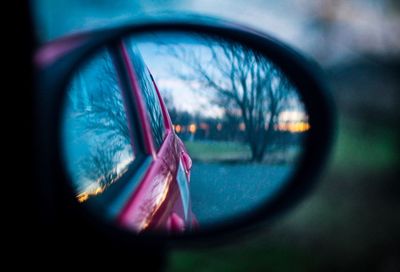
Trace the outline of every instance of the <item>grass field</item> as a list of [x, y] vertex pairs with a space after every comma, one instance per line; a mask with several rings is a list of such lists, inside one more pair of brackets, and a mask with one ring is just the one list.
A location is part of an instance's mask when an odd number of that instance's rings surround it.
[[[251, 151], [248, 145], [238, 142], [212, 141], [185, 141], [184, 143], [191, 157], [194, 161], [209, 162], [242, 162], [251, 159]], [[266, 150], [264, 157], [263, 163], [270, 164], [290, 163], [295, 161], [301, 151], [301, 148], [294, 146], [284, 146], [279, 148], [274, 147]]]
[[184, 143], [190, 155], [193, 160], [204, 161], [229, 161], [246, 160], [251, 158], [251, 152], [248, 146], [238, 142], [211, 141], [186, 141]]

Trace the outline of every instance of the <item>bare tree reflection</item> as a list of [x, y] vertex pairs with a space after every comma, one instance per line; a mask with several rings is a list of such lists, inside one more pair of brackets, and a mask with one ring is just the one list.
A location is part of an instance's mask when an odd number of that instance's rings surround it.
[[[97, 59], [75, 77], [70, 92], [70, 100], [68, 105], [71, 107], [72, 113], [69, 118], [74, 119], [73, 128], [75, 132], [74, 140], [77, 146], [81, 146], [83, 150], [75, 161], [79, 177], [77, 181], [77, 185], [78, 191], [85, 190], [102, 190], [109, 185], [116, 179], [121, 167], [126, 167], [128, 161], [133, 159], [132, 149], [130, 147], [130, 140], [129, 129], [121, 92], [118, 82], [118, 77], [110, 55], [106, 52], [99, 54]], [[88, 181], [98, 186], [86, 186]]]
[[197, 83], [196, 90], [202, 89], [215, 91], [210, 96], [210, 101], [225, 109], [225, 114], [233, 119], [236, 115], [241, 119], [246, 136], [246, 141], [250, 147], [253, 161], [262, 161], [267, 146], [273, 136], [274, 126], [278, 120], [278, 116], [288, 103], [291, 97], [296, 97], [296, 92], [285, 76], [267, 59], [262, 55], [239, 44], [221, 40], [204, 38], [209, 57], [205, 58], [205, 52], [196, 52], [194, 48], [173, 45], [168, 47], [168, 51], [188, 68], [183, 72], [177, 72], [177, 76], [190, 84]]
[[120, 154], [111, 148], [105, 148], [99, 145], [95, 147], [87, 157], [82, 160], [80, 164], [81, 170], [82, 175], [91, 180], [97, 182], [99, 187], [103, 188], [111, 184], [117, 176], [117, 172], [115, 166], [115, 161], [117, 161]]
[[98, 89], [88, 94], [88, 104], [83, 111], [81, 117], [85, 119], [84, 122], [86, 132], [101, 134], [107, 138], [104, 139], [113, 142], [121, 142], [125, 144], [129, 144], [129, 129], [120, 89], [115, 80], [117, 77], [116, 72], [109, 58], [103, 57], [103, 64], [96, 80], [98, 80]]

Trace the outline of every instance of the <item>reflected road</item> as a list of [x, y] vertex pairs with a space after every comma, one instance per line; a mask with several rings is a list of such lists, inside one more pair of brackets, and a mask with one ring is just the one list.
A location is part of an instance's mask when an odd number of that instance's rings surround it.
[[240, 164], [206, 163], [194, 162], [191, 173], [191, 188], [192, 208], [199, 222], [200, 226], [209, 223], [213, 223], [230, 216], [248, 212], [254, 209], [260, 203], [269, 198], [287, 182], [293, 170], [293, 166], [285, 165], [280, 165]]

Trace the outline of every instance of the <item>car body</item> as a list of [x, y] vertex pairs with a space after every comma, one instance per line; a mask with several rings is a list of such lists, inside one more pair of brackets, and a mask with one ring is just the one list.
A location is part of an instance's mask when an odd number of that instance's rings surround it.
[[[113, 45], [105, 49], [111, 57], [117, 75], [125, 112], [130, 144], [134, 154], [131, 158], [128, 166], [121, 171], [113, 171], [113, 176], [107, 184], [96, 188], [75, 190], [76, 197], [82, 205], [93, 208], [113, 222], [117, 221], [120, 226], [138, 232], [153, 230], [176, 232], [186, 231], [197, 225], [197, 221], [192, 212], [189, 186], [190, 182], [191, 159], [183, 143], [176, 134], [166, 107], [152, 75], [144, 62], [138, 49], [127, 40], [120, 40]], [[53, 69], [61, 59], [66, 59], [75, 50], [90, 39], [90, 33], [69, 37], [49, 44], [40, 49], [36, 55], [36, 63], [40, 72], [43, 72], [41, 83], [46, 82], [46, 70]], [[75, 164], [67, 170], [73, 180], [77, 173], [76, 157], [66, 158]], [[63, 153], [69, 153], [67, 143], [67, 149]]]

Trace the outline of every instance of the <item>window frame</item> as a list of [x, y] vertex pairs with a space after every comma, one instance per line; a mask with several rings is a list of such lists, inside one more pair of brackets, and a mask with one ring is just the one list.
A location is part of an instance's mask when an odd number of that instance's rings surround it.
[[133, 54], [129, 53], [129, 39], [125, 39], [121, 40], [121, 44], [122, 48], [125, 52], [127, 58], [126, 62], [127, 61], [132, 69], [132, 80], [136, 82], [133, 87], [135, 90], [137, 99], [140, 100], [139, 104], [142, 104], [140, 109], [145, 111], [143, 118], [146, 125], [142, 126], [145, 131], [145, 135], [151, 143], [150, 148], [150, 153], [154, 155], [158, 153], [161, 149], [167, 137], [171, 130], [171, 126], [169, 122], [170, 121], [166, 114], [166, 109], [160, 96], [158, 88], [155, 83], [153, 76], [149, 70], [146, 64], [143, 59], [144, 70], [145, 69], [149, 76], [150, 82], [148, 82], [154, 90], [155, 99], [158, 104], [160, 108], [161, 112], [163, 127], [163, 134], [161, 143], [157, 148], [155, 138], [151, 125], [151, 121], [147, 113], [149, 110], [145, 100], [146, 100], [143, 96], [143, 91], [139, 83], [138, 78], [138, 73], [135, 67], [133, 62], [132, 57], [136, 57]]
[[164, 125], [166, 130], [166, 132], [165, 139], [171, 131], [173, 131], [172, 126], [172, 122], [169, 115], [168, 110], [163, 100], [160, 92], [152, 74], [150, 70], [147, 68], [152, 81], [152, 83], [155, 89], [157, 94], [157, 98], [161, 107], [163, 117], [164, 121]]

